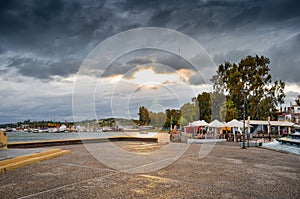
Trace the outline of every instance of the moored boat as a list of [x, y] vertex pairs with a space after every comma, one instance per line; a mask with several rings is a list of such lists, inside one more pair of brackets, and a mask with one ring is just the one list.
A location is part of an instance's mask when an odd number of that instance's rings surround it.
[[296, 145], [296, 146], [300, 147], [300, 133], [296, 133], [292, 134], [288, 134], [284, 137], [276, 139], [276, 140], [282, 144]]

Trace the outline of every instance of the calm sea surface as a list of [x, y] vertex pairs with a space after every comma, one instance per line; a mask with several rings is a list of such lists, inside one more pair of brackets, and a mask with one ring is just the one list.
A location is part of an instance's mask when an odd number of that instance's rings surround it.
[[[107, 137], [122, 136], [148, 137], [150, 137], [155, 136], [156, 132], [152, 132], [147, 134], [139, 134], [139, 132], [104, 132], [106, 133], [100, 132], [87, 132], [65, 133], [38, 133], [16, 132], [7, 132], [8, 137], [8, 141], [9, 143], [16, 142], [29, 142], [33, 141], [52, 140], [63, 140], [82, 139], [103, 138]], [[274, 142], [269, 143], [265, 143], [264, 142], [263, 147], [277, 150], [295, 154], [300, 155], [300, 148], [295, 146], [290, 146], [285, 144], [281, 144], [275, 140]]]
[[79, 139], [96, 138], [100, 138], [116, 136], [125, 136], [129, 134], [122, 132], [106, 132], [105, 134], [100, 132], [86, 132], [66, 133], [37, 133], [17, 132], [7, 132], [8, 136], [8, 141], [9, 143], [16, 142], [28, 142], [32, 141], [51, 140], [64, 140]]

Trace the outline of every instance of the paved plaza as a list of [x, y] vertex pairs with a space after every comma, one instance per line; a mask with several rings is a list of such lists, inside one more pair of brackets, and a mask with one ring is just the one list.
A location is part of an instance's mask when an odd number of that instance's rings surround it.
[[[233, 143], [218, 143], [205, 158], [199, 158], [199, 151], [202, 146], [201, 144], [192, 144], [180, 158], [166, 167], [146, 173], [133, 173], [121, 172], [107, 166], [92, 156], [85, 146], [93, 144], [64, 145], [59, 148], [71, 150], [71, 154], [64, 155], [50, 160], [43, 161], [0, 174], [0, 192], [1, 198], [300, 198], [300, 156], [292, 154], [282, 153], [266, 149], [253, 147], [246, 149], [241, 149]], [[131, 153], [146, 154], [158, 150], [165, 145], [152, 142], [130, 141], [117, 141], [115, 145]]]

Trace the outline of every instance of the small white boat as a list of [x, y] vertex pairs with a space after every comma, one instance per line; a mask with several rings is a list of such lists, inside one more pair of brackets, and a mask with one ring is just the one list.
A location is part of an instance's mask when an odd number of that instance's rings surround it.
[[276, 140], [282, 144], [296, 145], [296, 146], [300, 147], [300, 134], [296, 133], [294, 134], [289, 134], [285, 137], [280, 138], [276, 139]]
[[49, 133], [56, 133], [60, 130], [56, 128], [49, 128], [48, 132], [49, 130]]
[[34, 129], [33, 128], [32, 133], [39, 133], [39, 129]]
[[60, 126], [59, 131], [60, 132], [65, 132], [67, 128], [66, 125], [65, 126], [64, 124]]

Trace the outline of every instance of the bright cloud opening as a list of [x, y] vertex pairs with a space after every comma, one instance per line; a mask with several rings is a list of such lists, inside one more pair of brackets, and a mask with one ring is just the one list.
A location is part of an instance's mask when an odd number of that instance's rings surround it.
[[144, 69], [145, 68], [143, 68], [133, 73], [133, 75], [128, 79], [126, 80], [132, 83], [140, 85], [145, 85], [150, 86], [159, 85], [167, 83], [176, 83], [179, 81], [180, 77], [178, 74], [174, 73], [158, 73], [154, 71], [153, 67], [152, 67]]

